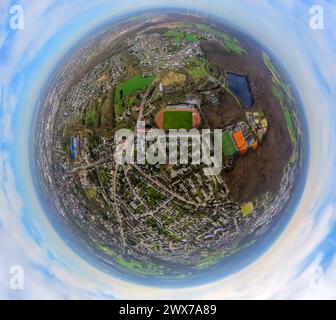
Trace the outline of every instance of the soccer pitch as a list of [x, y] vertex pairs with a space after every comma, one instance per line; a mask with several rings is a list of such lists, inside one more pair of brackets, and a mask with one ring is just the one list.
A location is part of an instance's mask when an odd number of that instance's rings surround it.
[[230, 133], [228, 132], [224, 132], [223, 135], [222, 142], [223, 140], [223, 152], [226, 157], [232, 157], [237, 151], [237, 149], [232, 137]]
[[164, 113], [164, 129], [168, 130], [171, 129], [185, 129], [189, 130], [193, 128], [193, 116], [192, 112], [188, 111], [184, 112], [185, 111], [178, 112], [170, 111]]

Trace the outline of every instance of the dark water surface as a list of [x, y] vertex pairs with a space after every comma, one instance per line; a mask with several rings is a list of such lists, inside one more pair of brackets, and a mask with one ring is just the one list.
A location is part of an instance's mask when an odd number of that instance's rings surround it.
[[232, 73], [227, 73], [227, 79], [229, 86], [230, 90], [240, 99], [244, 106], [245, 107], [252, 107], [253, 103], [253, 99], [249, 85], [248, 79], [247, 76], [244, 76]]

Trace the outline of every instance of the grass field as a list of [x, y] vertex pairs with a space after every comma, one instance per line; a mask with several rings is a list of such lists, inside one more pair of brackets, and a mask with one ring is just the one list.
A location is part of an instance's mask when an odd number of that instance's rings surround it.
[[242, 214], [244, 218], [248, 216], [253, 213], [254, 209], [254, 206], [252, 202], [248, 203], [247, 203], [241, 206]]
[[[287, 126], [290, 138], [293, 149], [292, 154], [289, 161], [291, 163], [295, 163], [296, 160], [298, 155], [297, 145], [297, 141], [293, 119], [293, 116], [285, 103], [285, 98], [283, 93], [280, 88], [274, 85], [273, 88], [273, 95], [279, 100], [283, 114], [284, 114], [285, 121]], [[291, 97], [288, 98], [291, 99]]]
[[193, 59], [187, 68], [187, 70], [191, 76], [195, 77], [196, 78], [204, 78], [209, 76], [210, 75], [208, 71], [207, 64], [208, 64], [206, 60], [204, 59]]
[[197, 41], [200, 40], [200, 36], [194, 34], [190, 34], [180, 31], [169, 31], [164, 34], [164, 36], [167, 38], [173, 39], [176, 45], [180, 45], [183, 40], [185, 40], [192, 43]]
[[104, 252], [104, 253], [113, 257], [119, 266], [142, 275], [149, 275], [164, 276], [164, 267], [162, 267], [154, 262], [146, 263], [131, 258], [127, 259], [120, 255], [110, 248], [98, 243], [96, 243], [97, 247]]
[[266, 66], [268, 68], [272, 75], [272, 79], [274, 83], [280, 86], [281, 84], [280, 76], [276, 68], [272, 63], [269, 56], [266, 52], [263, 52], [263, 59]]
[[207, 25], [198, 24], [197, 27], [199, 30], [209, 33], [217, 33], [217, 31], [211, 27]]
[[88, 127], [93, 127], [97, 126], [98, 122], [97, 110], [96, 106], [94, 106], [86, 112], [85, 117], [85, 126]]
[[114, 89], [111, 89], [106, 98], [102, 101], [98, 107], [98, 112], [100, 116], [100, 125], [103, 127], [109, 127], [109, 128], [113, 127], [114, 123], [114, 96]]
[[[122, 83], [117, 85], [115, 92], [115, 111], [117, 116], [121, 114], [122, 114], [126, 107], [130, 107], [132, 106], [127, 104], [127, 98], [135, 92], [137, 91], [146, 89], [149, 85], [151, 85], [155, 78], [154, 76], [143, 78], [139, 75], [138, 75]], [[135, 101], [134, 99], [130, 99], [129, 104], [133, 103]]]
[[246, 50], [242, 47], [237, 39], [233, 38], [226, 34], [223, 34], [222, 38], [224, 42], [224, 46], [226, 50], [227, 51], [232, 54], [236, 54], [241, 55], [246, 54]]
[[177, 86], [183, 86], [185, 83], [187, 79], [187, 78], [186, 74], [174, 71], [169, 71], [162, 79], [162, 83], [164, 87]]
[[226, 132], [223, 135], [222, 142], [223, 140], [223, 152], [226, 157], [232, 157], [237, 151], [236, 145], [235, 144], [230, 133]]
[[247, 53], [245, 49], [241, 46], [238, 40], [234, 38], [223, 32], [217, 30], [207, 25], [198, 24], [197, 27], [200, 31], [206, 32], [208, 33], [212, 33], [216, 35], [220, 38], [222, 39], [225, 48], [228, 53], [242, 55]]
[[285, 98], [281, 90], [274, 85], [272, 91], [273, 91], [273, 95], [279, 100], [285, 119], [289, 132], [291, 143], [295, 149], [296, 143], [295, 131], [293, 122], [292, 117], [285, 103]]
[[[274, 96], [279, 100], [281, 107], [288, 129], [293, 150], [292, 155], [289, 161], [293, 164], [297, 158], [297, 141], [296, 132], [297, 128], [294, 126], [295, 112], [290, 112], [287, 103], [294, 105], [295, 100], [290, 89], [290, 85], [285, 83], [282, 81], [279, 73], [276, 68], [272, 63], [269, 56], [266, 52], [263, 52], [263, 56], [264, 62], [266, 66], [269, 70], [272, 76], [273, 86], [272, 91]], [[286, 96], [288, 101], [286, 103]]]
[[285, 106], [283, 107], [283, 111], [285, 118], [286, 122], [289, 132], [291, 141], [293, 145], [294, 146], [295, 146], [296, 140], [294, 131], [294, 127], [291, 115], [287, 107]]
[[188, 111], [189, 112], [185, 112], [181, 111], [183, 112], [165, 112], [164, 115], [164, 129], [168, 130], [171, 129], [187, 129], [189, 130], [193, 128], [193, 121], [192, 112]]
[[96, 201], [97, 199], [97, 191], [95, 189], [87, 188], [89, 189], [84, 189], [86, 195], [89, 201]]

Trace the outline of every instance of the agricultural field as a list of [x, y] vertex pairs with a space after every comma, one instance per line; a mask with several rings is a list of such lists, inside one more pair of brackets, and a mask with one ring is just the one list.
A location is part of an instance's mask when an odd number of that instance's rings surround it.
[[183, 40], [185, 40], [192, 43], [197, 41], [201, 39], [201, 38], [199, 35], [186, 33], [181, 31], [169, 31], [163, 34], [167, 38], [172, 39], [175, 45], [179, 45], [181, 44]]
[[193, 128], [193, 117], [192, 112], [188, 111], [189, 112], [185, 112], [181, 111], [183, 112], [165, 112], [164, 115], [164, 129], [168, 130], [171, 129], [187, 129], [189, 130]]
[[272, 75], [272, 79], [273, 83], [279, 86], [281, 85], [281, 78], [279, 73], [276, 68], [272, 63], [269, 56], [266, 52], [263, 52], [262, 54], [264, 62], [267, 68], [268, 68]]
[[[281, 107], [285, 120], [288, 129], [291, 142], [293, 149], [292, 156], [291, 154], [290, 162], [295, 162], [297, 154], [297, 138], [295, 133], [295, 129], [293, 119], [293, 115], [289, 109], [285, 100], [289, 103], [293, 103], [294, 99], [290, 89], [290, 86], [282, 81], [278, 72], [275, 67], [272, 63], [269, 56], [266, 52], [263, 52], [263, 59], [265, 64], [269, 70], [272, 76], [272, 80], [273, 84], [272, 91], [273, 95], [277, 98], [280, 103]], [[288, 98], [286, 100], [285, 93]]]
[[246, 50], [242, 47], [237, 39], [233, 38], [226, 34], [223, 34], [222, 38], [224, 43], [224, 46], [227, 52], [231, 54], [235, 54], [242, 55], [246, 54]]
[[282, 94], [281, 89], [276, 88], [278, 87], [273, 86], [273, 95], [279, 100], [285, 119], [289, 132], [290, 137], [292, 145], [294, 148], [295, 149], [296, 144], [296, 140], [294, 127], [292, 117], [286, 105], [284, 100], [285, 100], [283, 93]]
[[216, 34], [218, 38], [220, 38], [223, 42], [223, 44], [225, 48], [228, 53], [233, 54], [243, 55], [247, 53], [245, 49], [241, 46], [239, 41], [235, 38], [234, 38], [223, 32], [218, 31], [210, 27], [210, 26], [198, 24], [197, 27], [199, 30], [204, 32]]
[[120, 266], [130, 270], [130, 271], [134, 271], [139, 272], [139, 273], [144, 275], [149, 274], [153, 274], [153, 273], [159, 276], [163, 276], [164, 274], [164, 268], [153, 262], [152, 262], [148, 264], [144, 264], [143, 262], [130, 258], [131, 259], [126, 259], [122, 256], [110, 248], [105, 246], [101, 244], [96, 243], [97, 247], [101, 249], [104, 253], [113, 257]]
[[209, 33], [214, 33], [214, 34], [218, 33], [218, 31], [211, 27], [207, 25], [198, 24], [197, 26], [197, 30], [198, 29], [201, 31]]

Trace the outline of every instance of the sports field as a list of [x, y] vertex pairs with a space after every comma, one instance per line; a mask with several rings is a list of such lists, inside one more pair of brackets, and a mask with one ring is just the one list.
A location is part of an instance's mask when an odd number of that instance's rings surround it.
[[165, 112], [164, 115], [164, 129], [168, 130], [171, 129], [187, 129], [189, 130], [193, 128], [193, 116], [192, 112], [188, 111], [182, 112], [183, 111], [177, 112], [171, 111], [169, 112]]
[[226, 157], [232, 157], [237, 151], [237, 149], [232, 137], [230, 133], [229, 132], [225, 132], [224, 131], [222, 140], [223, 142], [223, 152]]

